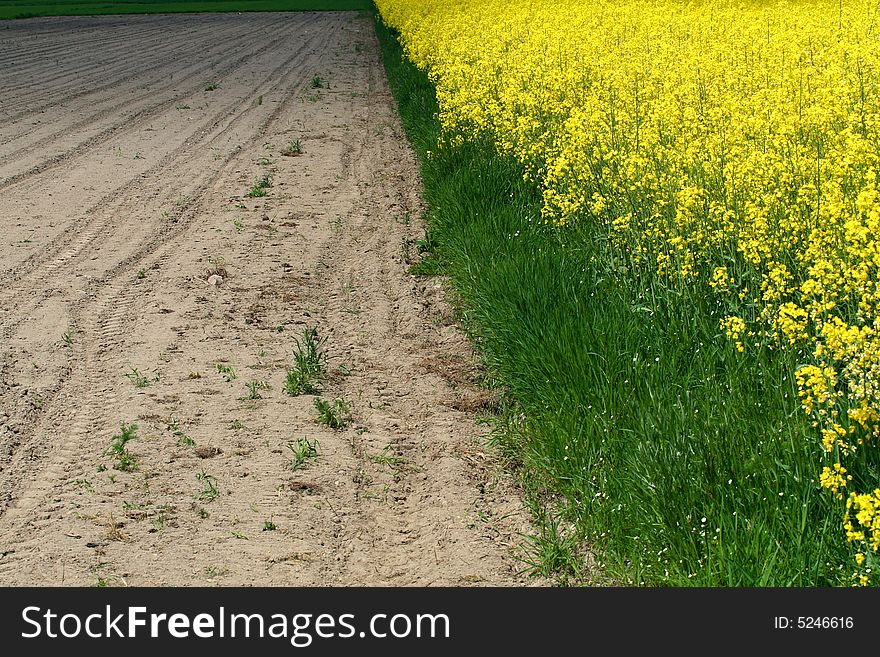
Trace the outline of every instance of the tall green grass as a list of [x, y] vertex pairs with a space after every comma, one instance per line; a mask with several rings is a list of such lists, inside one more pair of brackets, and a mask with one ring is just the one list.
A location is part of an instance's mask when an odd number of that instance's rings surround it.
[[371, 0], [108, 0], [103, 2], [83, 0], [49, 0], [45, 2], [36, 2], [32, 0], [6, 0], [0, 3], [0, 19], [6, 19], [51, 16], [170, 13], [233, 12], [268, 11], [323, 11], [370, 10], [373, 6]]
[[[541, 195], [523, 181], [520, 169], [482, 143], [438, 149], [435, 93], [427, 77], [404, 59], [394, 34], [377, 22], [385, 65], [404, 127], [421, 161], [430, 234], [432, 266], [447, 274], [462, 304], [464, 323], [494, 376], [508, 392], [516, 407], [499, 421], [499, 441], [516, 460], [541, 530], [527, 559], [537, 571], [554, 574], [563, 582], [591, 581], [680, 586], [818, 586], [850, 583], [852, 551], [843, 538], [840, 504], [818, 488], [820, 449], [801, 410], [792, 376], [795, 355], [775, 353], [739, 354], [719, 330], [720, 312], [705, 289], [679, 290], [622, 260], [603, 234], [587, 224], [558, 230], [540, 222]], [[599, 563], [592, 576], [584, 566], [591, 552]]]

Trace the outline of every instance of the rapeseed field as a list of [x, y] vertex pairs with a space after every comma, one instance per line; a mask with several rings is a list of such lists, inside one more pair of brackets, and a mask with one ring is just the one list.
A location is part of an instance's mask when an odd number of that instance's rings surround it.
[[[427, 158], [486, 143], [500, 160], [516, 162], [515, 175], [539, 195], [540, 213], [532, 219], [570, 245], [572, 235], [603, 245], [569, 248], [567, 260], [580, 258], [641, 295], [639, 302], [654, 315], [658, 306], [675, 307], [677, 313], [711, 318], [716, 334], [707, 338], [705, 349], [730, 348], [724, 381], [733, 395], [763, 389], [768, 409], [792, 391], [800, 416], [767, 416], [767, 429], [791, 447], [766, 458], [774, 481], [798, 481], [804, 497], [787, 506], [782, 484], [759, 494], [767, 518], [778, 512], [800, 532], [799, 545], [838, 533], [845, 548], [802, 558], [828, 558], [814, 579], [775, 579], [766, 568], [753, 577], [739, 578], [729, 558], [757, 533], [767, 532], [768, 563], [790, 549], [770, 529], [775, 523], [742, 519], [750, 512], [718, 493], [732, 464], [717, 459], [711, 485], [698, 484], [714, 513], [677, 506], [680, 515], [646, 520], [661, 536], [676, 523], [694, 538], [691, 567], [680, 558], [681, 578], [711, 584], [876, 584], [880, 545], [880, 476], [877, 458], [880, 416], [880, 3], [846, 0], [770, 2], [740, 1], [524, 0], [376, 0], [384, 23], [398, 32], [405, 56], [434, 83], [440, 139]], [[601, 500], [612, 472], [597, 462], [606, 455], [580, 438], [571, 438], [558, 458], [583, 458], [584, 488]], [[676, 441], [641, 408], [626, 449], [630, 452], [654, 441]], [[681, 583], [670, 571], [665, 539], [651, 542], [652, 558], [638, 563], [666, 575], [634, 574], [634, 581]], [[730, 459], [761, 460], [763, 439], [749, 440]], [[584, 402], [574, 415], [591, 424], [595, 404]], [[766, 475], [766, 464], [728, 486], [755, 486], [747, 477]], [[697, 574], [714, 559], [724, 562], [708, 580]], [[586, 537], [599, 545], [605, 532], [590, 523]], [[624, 430], [619, 417], [596, 436]], [[813, 465], [799, 470], [796, 454], [806, 455]], [[628, 344], [634, 362], [639, 362], [639, 345]], [[581, 436], [582, 428], [570, 424], [568, 436]], [[725, 418], [726, 431], [736, 431], [735, 419]], [[779, 383], [757, 386], [764, 374]], [[645, 484], [660, 494], [653, 476]], [[572, 506], [589, 506], [577, 495]], [[810, 535], [809, 524], [826, 527]], [[659, 397], [648, 390], [646, 405]], [[671, 375], [666, 386], [682, 385]], [[810, 486], [824, 501], [812, 500]], [[718, 428], [708, 419], [702, 430]]]

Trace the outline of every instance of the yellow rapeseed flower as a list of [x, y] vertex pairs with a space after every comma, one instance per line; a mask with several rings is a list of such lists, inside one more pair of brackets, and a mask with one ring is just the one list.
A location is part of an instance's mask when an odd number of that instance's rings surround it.
[[[406, 55], [435, 83], [443, 144], [454, 146], [472, 139], [489, 139], [500, 153], [521, 163], [524, 177], [542, 190], [544, 221], [557, 225], [588, 220], [607, 233], [610, 243], [636, 264], [649, 267], [672, 286], [704, 286], [727, 310], [719, 328], [741, 353], [747, 344], [797, 349], [810, 359], [795, 372], [802, 408], [816, 422], [816, 440], [829, 460], [848, 457], [880, 437], [880, 193], [876, 184], [880, 165], [880, 12], [862, 0], [820, 0], [770, 3], [747, 0], [706, 0], [684, 3], [674, 0], [545, 0], [376, 0], [384, 22], [399, 30]], [[847, 535], [877, 552], [880, 539], [872, 493], [850, 499]], [[837, 496], [847, 483], [837, 461], [819, 475], [824, 487]]]

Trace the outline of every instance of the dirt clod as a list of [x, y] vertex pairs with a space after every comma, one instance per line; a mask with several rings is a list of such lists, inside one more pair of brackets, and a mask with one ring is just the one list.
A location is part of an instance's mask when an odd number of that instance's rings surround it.
[[196, 456], [202, 459], [207, 459], [215, 457], [221, 453], [221, 449], [213, 446], [208, 447], [206, 446], [200, 446], [195, 448], [194, 452]]

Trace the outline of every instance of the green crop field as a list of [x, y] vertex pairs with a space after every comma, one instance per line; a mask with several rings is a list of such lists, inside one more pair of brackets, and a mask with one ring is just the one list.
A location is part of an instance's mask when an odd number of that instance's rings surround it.
[[368, 10], [372, 8], [372, 3], [368, 0], [159, 0], [136, 0], [132, 1], [118, 0], [107, 2], [85, 2], [81, 0], [58, 0], [40, 3], [33, 0], [7, 0], [0, 3], [0, 19], [28, 18], [42, 16], [62, 16], [116, 14], [179, 13], [266, 11], [327, 11]]

